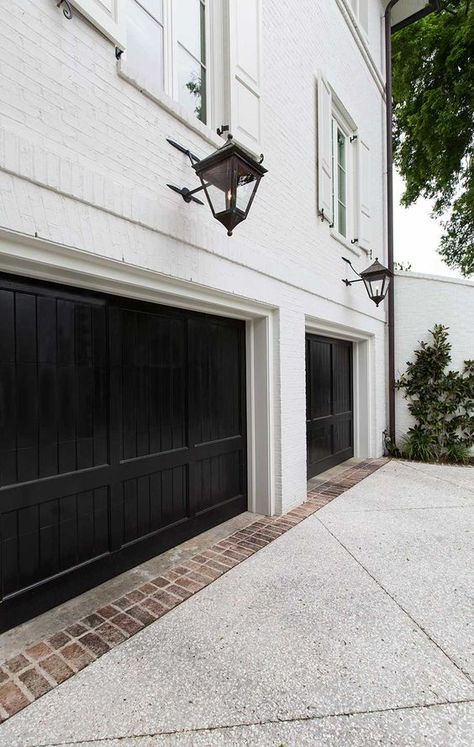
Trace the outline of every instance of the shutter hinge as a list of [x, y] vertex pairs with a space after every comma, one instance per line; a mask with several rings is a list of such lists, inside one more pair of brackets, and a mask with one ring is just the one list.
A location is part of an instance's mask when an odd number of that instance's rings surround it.
[[62, 8], [63, 14], [68, 20], [71, 20], [73, 17], [72, 9], [70, 3], [66, 0], [59, 0], [59, 2], [57, 2], [57, 7], [59, 8], [63, 5], [64, 7]]
[[116, 46], [115, 49], [115, 56], [116, 60], [120, 60], [121, 57], [124, 51], [124, 50]]
[[329, 227], [332, 228], [334, 227], [334, 223], [332, 220], [332, 223], [326, 215], [325, 216], [324, 208], [323, 208], [319, 211], [320, 219], [321, 217], [321, 222], [327, 221], [329, 223]]
[[349, 140], [351, 144], [352, 143], [358, 139], [358, 135], [357, 134], [353, 134], [355, 135], [350, 136]]

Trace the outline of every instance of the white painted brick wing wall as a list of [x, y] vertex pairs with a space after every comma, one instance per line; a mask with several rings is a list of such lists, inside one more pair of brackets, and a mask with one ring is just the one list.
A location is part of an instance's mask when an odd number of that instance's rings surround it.
[[[415, 349], [419, 348], [419, 342], [432, 339], [428, 332], [438, 323], [449, 327], [449, 338], [452, 345], [452, 370], [461, 370], [464, 360], [474, 359], [474, 282], [414, 273], [397, 273], [395, 281], [396, 335], [396, 363], [395, 374], [397, 379], [405, 370], [407, 361], [413, 361]], [[414, 423], [401, 392], [396, 393], [396, 433], [398, 439], [407, 433], [409, 427]]]

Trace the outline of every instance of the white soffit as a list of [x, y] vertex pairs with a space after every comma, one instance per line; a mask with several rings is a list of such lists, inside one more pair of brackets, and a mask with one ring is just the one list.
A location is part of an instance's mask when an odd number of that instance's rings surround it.
[[392, 28], [401, 24], [405, 25], [411, 19], [416, 20], [416, 17], [420, 17], [434, 10], [435, 3], [430, 2], [430, 0], [399, 0], [393, 7], [391, 13], [391, 24]]

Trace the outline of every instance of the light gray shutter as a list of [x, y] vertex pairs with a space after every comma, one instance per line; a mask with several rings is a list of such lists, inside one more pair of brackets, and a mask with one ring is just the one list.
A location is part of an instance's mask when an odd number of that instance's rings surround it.
[[118, 47], [123, 50], [125, 47], [125, 29], [123, 7], [123, 0], [70, 0], [72, 6], [76, 8], [109, 39]]
[[229, 43], [230, 53], [229, 68], [230, 76], [229, 95], [230, 129], [236, 140], [255, 153], [260, 153], [261, 125], [261, 105], [260, 96], [261, 74], [261, 0], [229, 0]]
[[330, 86], [324, 78], [320, 76], [318, 82], [317, 90], [318, 90], [317, 122], [318, 162], [318, 208], [320, 215], [331, 223], [333, 222], [332, 177], [332, 95]]
[[359, 202], [358, 231], [358, 245], [366, 250], [370, 250], [371, 246], [371, 234], [372, 230], [371, 211], [370, 165], [370, 151], [369, 147], [362, 139], [358, 139]]

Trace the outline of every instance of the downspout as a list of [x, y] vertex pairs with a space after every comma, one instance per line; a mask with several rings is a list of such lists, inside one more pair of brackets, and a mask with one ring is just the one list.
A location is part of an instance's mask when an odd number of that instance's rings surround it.
[[[387, 180], [386, 184], [387, 202], [387, 258], [388, 268], [393, 274], [394, 268], [393, 204], [393, 148], [392, 139], [393, 117], [392, 88], [392, 56], [391, 33], [391, 10], [399, 0], [390, 0], [385, 11], [385, 50], [386, 104], [386, 138]], [[389, 390], [388, 395], [388, 433], [391, 440], [395, 442], [395, 313], [394, 294], [395, 276], [393, 275], [391, 283], [391, 289], [388, 295], [388, 383]]]

